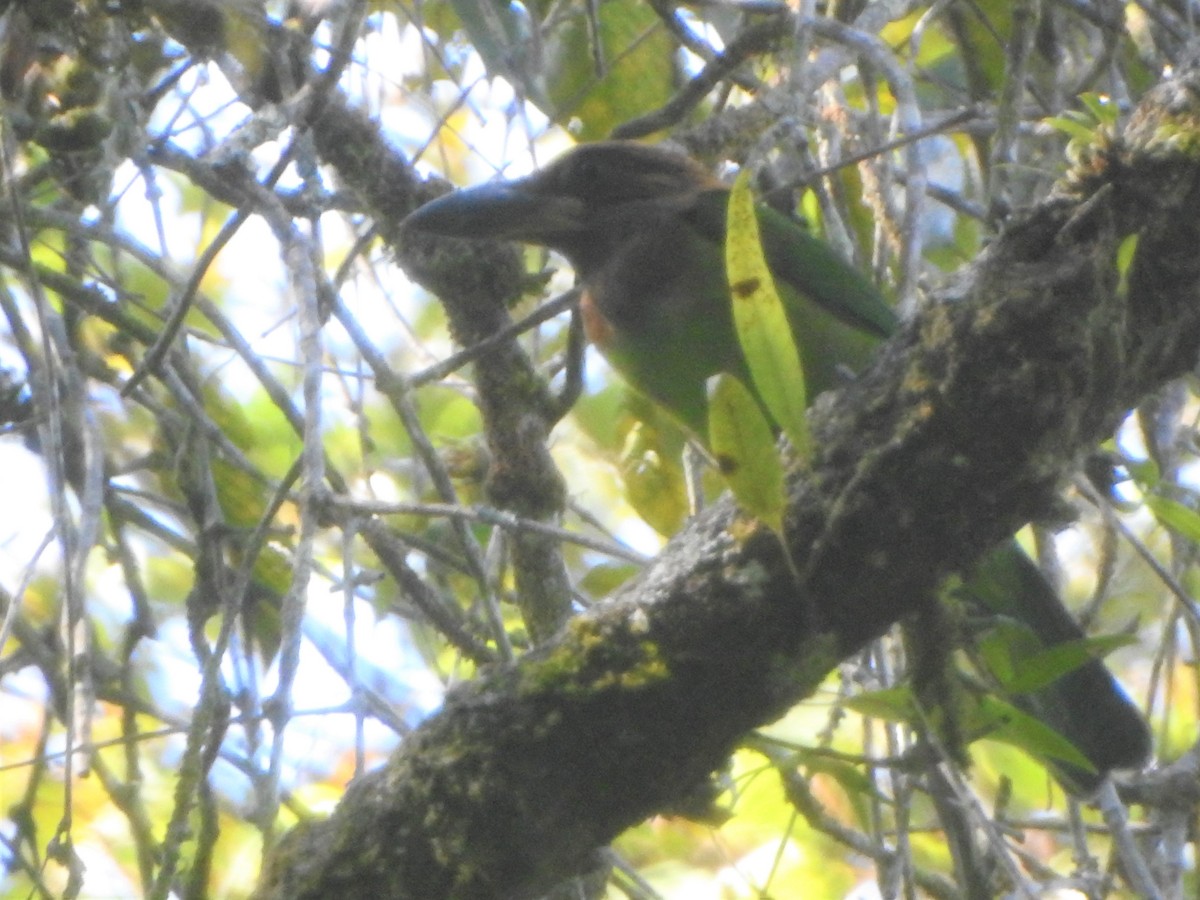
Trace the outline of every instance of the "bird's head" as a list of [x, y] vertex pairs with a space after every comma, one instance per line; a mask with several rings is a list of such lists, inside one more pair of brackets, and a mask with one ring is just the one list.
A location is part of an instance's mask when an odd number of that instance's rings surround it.
[[573, 258], [586, 255], [595, 242], [627, 230], [633, 222], [652, 220], [652, 210], [689, 201], [697, 192], [719, 185], [699, 164], [687, 156], [660, 148], [621, 140], [580, 145], [529, 177], [452, 192], [421, 207], [406, 219], [405, 226], [444, 236], [517, 240], [551, 247]]

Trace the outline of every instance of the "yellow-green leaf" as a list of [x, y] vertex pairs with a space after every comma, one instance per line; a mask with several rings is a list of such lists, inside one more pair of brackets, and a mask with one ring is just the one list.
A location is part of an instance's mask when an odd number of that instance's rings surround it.
[[552, 104], [542, 109], [558, 124], [570, 127], [577, 140], [597, 140], [606, 136], [618, 125], [666, 103], [677, 89], [679, 73], [674, 41], [651, 6], [639, 0], [610, 0], [596, 5], [596, 34], [584, 15], [553, 16], [554, 25], [543, 33], [544, 66], [541, 73]]
[[643, 520], [661, 534], [669, 536], [679, 529], [688, 514], [686, 478], [677, 453], [664, 452], [662, 434], [648, 422], [638, 422], [627, 434], [620, 460], [620, 470], [626, 490], [626, 499]]
[[1064, 133], [1073, 139], [1087, 143], [1093, 142], [1096, 138], [1094, 126], [1067, 116], [1053, 116], [1043, 119], [1043, 123]]
[[731, 374], [719, 374], [709, 380], [709, 412], [710, 446], [720, 469], [736, 499], [746, 511], [760, 519], [778, 534], [782, 534], [782, 521], [784, 505], [783, 466], [776, 449], [771, 429], [757, 402], [747, 388]]
[[912, 722], [916, 716], [916, 709], [911, 690], [906, 684], [867, 692], [848, 698], [845, 702], [846, 707], [862, 715], [891, 722], [902, 723]]
[[1177, 501], [1168, 498], [1150, 495], [1146, 497], [1145, 502], [1159, 522], [1178, 534], [1194, 543], [1200, 543], [1200, 513]]
[[1119, 107], [1106, 95], [1090, 92], [1079, 95], [1078, 99], [1090, 112], [1096, 123], [1103, 125], [1116, 125], [1119, 115]]
[[745, 171], [734, 184], [729, 201], [726, 249], [726, 263], [736, 329], [754, 386], [768, 411], [805, 459], [811, 454], [805, 414], [807, 406], [801, 361], [785, 310], [777, 291], [760, 243], [757, 215]]
[[1135, 233], [1124, 238], [1118, 248], [1116, 263], [1118, 278], [1118, 297], [1128, 297], [1128, 287], [1129, 275], [1139, 242], [1139, 234]]

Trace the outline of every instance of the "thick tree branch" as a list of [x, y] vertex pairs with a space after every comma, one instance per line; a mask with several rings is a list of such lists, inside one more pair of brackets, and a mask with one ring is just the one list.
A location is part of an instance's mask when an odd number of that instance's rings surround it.
[[[259, 897], [527, 897], [586, 867], [595, 848], [652, 813], [667, 810], [723, 761], [746, 730], [770, 721], [812, 690], [835, 663], [914, 608], [945, 575], [970, 563], [1021, 525], [1045, 511], [1061, 478], [1148, 391], [1191, 368], [1200, 347], [1200, 242], [1197, 107], [1200, 79], [1191, 71], [1155, 91], [1143, 104], [1123, 143], [1094, 154], [1092, 172], [1015, 224], [931, 307], [889, 344], [870, 373], [817, 407], [812, 416], [821, 450], [810, 471], [792, 477], [788, 545], [801, 580], [792, 579], [776, 540], [723, 501], [692, 522], [639, 579], [513, 666], [497, 669], [451, 692], [442, 711], [418, 729], [384, 767], [354, 782], [330, 820], [298, 827], [282, 844], [260, 886]], [[1121, 240], [1135, 233], [1141, 242], [1126, 287], [1119, 285], [1114, 263]]]

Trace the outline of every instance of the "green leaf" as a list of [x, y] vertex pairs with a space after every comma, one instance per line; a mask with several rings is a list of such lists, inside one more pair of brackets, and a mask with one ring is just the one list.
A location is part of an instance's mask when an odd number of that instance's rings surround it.
[[1118, 106], [1106, 95], [1090, 92], [1078, 95], [1078, 100], [1088, 109], [1096, 123], [1103, 125], [1115, 125], [1119, 116]]
[[1013, 31], [1012, 0], [972, 0], [969, 13], [959, 15], [947, 34], [957, 46], [956, 58], [964, 69], [965, 81], [962, 85], [974, 99], [997, 96], [1003, 88], [1007, 67], [1007, 47]]
[[681, 429], [667, 413], [643, 396], [631, 391], [621, 391], [620, 406], [614, 410], [614, 417], [620, 420], [616, 428], [621, 440], [617, 461], [627, 500], [640, 517], [660, 534], [670, 536], [680, 529], [689, 512], [688, 487], [681, 459], [685, 438]]
[[978, 642], [979, 653], [987, 669], [1002, 686], [1009, 683], [1016, 678], [1016, 666], [1013, 661], [1023, 654], [1018, 649], [1030, 639], [1031, 629], [1010, 620], [1003, 620], [996, 623]]
[[1118, 282], [1117, 292], [1119, 297], [1127, 297], [1130, 270], [1135, 256], [1140, 236], [1135, 232], [1123, 239], [1118, 249], [1116, 263]]
[[1027, 629], [1016, 622], [995, 627], [979, 642], [980, 651], [990, 670], [1007, 692], [1013, 694], [1030, 693], [1040, 690], [1092, 659], [1099, 658], [1121, 647], [1136, 643], [1136, 639], [1125, 635], [1107, 635], [1068, 641], [1028, 655], [1020, 652], [1020, 645], [1027, 642]]
[[744, 509], [761, 520], [778, 534], [782, 534], [784, 499], [783, 467], [776, 449], [771, 429], [758, 404], [747, 388], [731, 374], [723, 373], [709, 379], [709, 422], [711, 450], [734, 496]]
[[916, 719], [916, 711], [911, 690], [907, 685], [866, 692], [848, 699], [844, 704], [850, 709], [862, 715], [897, 723], [909, 723]]
[[1138, 487], [1144, 491], [1152, 490], [1161, 483], [1161, 472], [1157, 462], [1150, 458], [1142, 460], [1126, 460], [1124, 466], [1131, 478]]
[[1093, 659], [1098, 659], [1122, 647], [1137, 643], [1137, 639], [1128, 635], [1111, 634], [1084, 638], [1055, 645], [1034, 656], [1021, 660], [1018, 674], [1005, 684], [1005, 688], [1013, 693], [1027, 693], [1036, 691], [1056, 681], [1064, 675]]
[[577, 14], [553, 16], [543, 33], [544, 80], [552, 105], [543, 109], [554, 121], [569, 128], [578, 141], [602, 140], [617, 126], [668, 102], [678, 86], [679, 71], [675, 41], [650, 5], [638, 0], [608, 0], [596, 5], [598, 35], [580, 9]]
[[212, 481], [221, 510], [228, 524], [238, 528], [250, 529], [256, 527], [262, 514], [268, 506], [270, 501], [268, 485], [237, 466], [220, 457], [212, 459], [210, 464]]
[[1195, 543], [1200, 543], [1200, 513], [1177, 501], [1168, 498], [1150, 495], [1145, 498], [1146, 503], [1159, 522], [1179, 535]]
[[626, 492], [626, 499], [643, 520], [662, 535], [669, 536], [679, 530], [688, 513], [686, 478], [677, 454], [663, 452], [663, 437], [650, 423], [638, 422], [628, 433], [620, 457], [619, 465]]
[[1054, 760], [1069, 764], [1089, 772], [1096, 772], [1095, 767], [1073, 744], [1054, 729], [1012, 705], [994, 696], [988, 695], [980, 698], [976, 712], [979, 718], [971, 724], [979, 724], [986, 737], [1007, 743], [1041, 758]]
[[1094, 141], [1096, 136], [1094, 126], [1067, 116], [1054, 116], [1043, 119], [1043, 123], [1052, 127], [1074, 139], [1081, 141], [1086, 144]]
[[811, 446], [805, 415], [807, 400], [800, 358], [785, 309], [777, 291], [760, 242], [757, 214], [749, 186], [747, 173], [743, 171], [734, 184], [729, 198], [726, 249], [726, 263], [736, 329], [754, 386], [767, 410], [789, 438], [802, 458], [810, 458]]
[[612, 593], [618, 588], [641, 571], [642, 567], [631, 564], [619, 563], [604, 563], [591, 567], [580, 581], [579, 586], [593, 597], [598, 598], [604, 597]]

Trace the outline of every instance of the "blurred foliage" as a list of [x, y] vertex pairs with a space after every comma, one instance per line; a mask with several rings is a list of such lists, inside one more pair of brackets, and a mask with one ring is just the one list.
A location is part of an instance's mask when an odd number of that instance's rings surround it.
[[[569, 145], [630, 127], [674, 141], [714, 167], [752, 167], [760, 194], [834, 243], [889, 290], [935, 280], [978, 255], [1005, 210], [1044, 197], [1068, 165], [1101, 150], [1132, 104], [1178, 56], [1193, 27], [1183, 3], [840, 3], [816, 8], [893, 55], [934, 138], [920, 146], [931, 189], [921, 223], [905, 223], [907, 172], [894, 83], [837, 41], [801, 30], [773, 3], [686, 6], [641, 0], [381, 3], [232, 0], [8, 0], [0, 3], [0, 87], [4, 214], [0, 219], [0, 460], [9, 500], [0, 528], [0, 848], [2, 896], [248, 896], [265, 849], [293, 822], [329, 811], [352, 776], [377, 763], [441, 700], [442, 691], [508, 651], [528, 647], [508, 545], [514, 523], [489, 506], [493, 458], [474, 380], [487, 355], [442, 368], [455, 351], [439, 304], [407, 281], [374, 235], [373, 206], [343, 187], [298, 112], [314, 95], [367, 110], [407, 162], [460, 183], [524, 171]], [[718, 784], [724, 825], [655, 817], [618, 839], [609, 897], [864, 896], [875, 878], [909, 877], [917, 892], [947, 897], [955, 875], [941, 810], [920, 784], [920, 730], [899, 642], [889, 638], [830, 678], [823, 693], [748, 741]], [[1163, 760], [1194, 750], [1198, 703], [1194, 601], [1200, 540], [1194, 384], [1172, 385], [1131, 416], [1066, 501], [1077, 518], [1042, 547], [1084, 620], [1115, 667], [1152, 715]], [[583, 397], [549, 438], [567, 487], [561, 555], [580, 604], [602, 602], [689, 514], [681, 429], [588, 357]], [[1034, 756], [1064, 754], [1049, 737], [979, 694], [967, 786], [996, 827], [992, 846], [1040, 888], [1070, 875], [1092, 896], [1132, 896], [1122, 880], [1101, 877], [1113, 842], [1097, 811], [1070, 807]], [[527, 327], [520, 345], [549, 386], [566, 380], [567, 315]], [[1177, 843], [1175, 895], [1198, 891], [1190, 833]], [[1011, 675], [1029, 682], [1069, 664], [1057, 657]], [[1002, 662], [1007, 639], [988, 632], [983, 652]], [[410, 187], [396, 185], [397, 217], [417, 202]], [[904, 270], [915, 241], [924, 246], [920, 271]], [[711, 470], [698, 477], [704, 494], [722, 489]], [[315, 73], [334, 59], [345, 67], [325, 82]], [[549, 293], [570, 285], [566, 271], [551, 276]], [[1162, 824], [1147, 804], [1138, 826]]]

